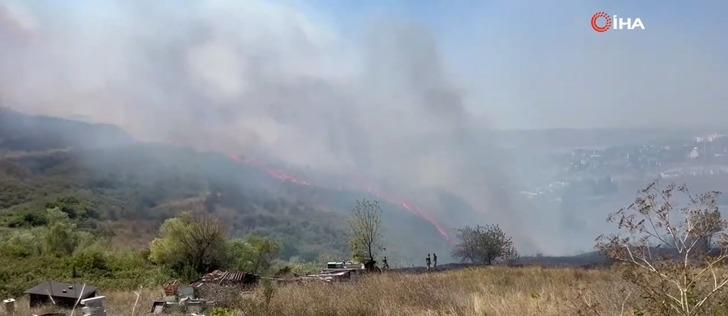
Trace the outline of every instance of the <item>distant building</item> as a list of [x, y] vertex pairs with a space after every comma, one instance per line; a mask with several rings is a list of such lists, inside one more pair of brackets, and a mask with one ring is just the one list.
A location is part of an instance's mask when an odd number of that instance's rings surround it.
[[43, 282], [24, 292], [29, 295], [29, 304], [31, 308], [42, 305], [51, 304], [65, 308], [73, 308], [77, 301], [97, 296], [96, 295], [97, 289], [92, 286], [80, 284], [73, 284], [50, 281]]

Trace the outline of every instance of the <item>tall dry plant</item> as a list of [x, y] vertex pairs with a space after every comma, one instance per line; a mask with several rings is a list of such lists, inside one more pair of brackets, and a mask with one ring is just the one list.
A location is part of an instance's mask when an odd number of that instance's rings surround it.
[[646, 303], [644, 307], [646, 312], [662, 314], [695, 315], [707, 312], [707, 306], [711, 304], [711, 300], [728, 285], [728, 275], [722, 265], [727, 257], [726, 248], [726, 221], [721, 219], [717, 203], [718, 192], [714, 191], [693, 195], [685, 185], [679, 186], [671, 184], [660, 189], [657, 182], [653, 182], [641, 191], [639, 195], [631, 205], [610, 215], [608, 221], [617, 224], [618, 233], [607, 236], [603, 235], [597, 238], [597, 248], [608, 257], [619, 262], [623, 263], [625, 279], [641, 290]]
[[355, 206], [352, 210], [351, 216], [348, 222], [349, 230], [348, 235], [350, 248], [354, 257], [362, 262], [373, 261], [375, 257], [382, 248], [382, 211], [377, 201], [363, 199], [357, 201]]

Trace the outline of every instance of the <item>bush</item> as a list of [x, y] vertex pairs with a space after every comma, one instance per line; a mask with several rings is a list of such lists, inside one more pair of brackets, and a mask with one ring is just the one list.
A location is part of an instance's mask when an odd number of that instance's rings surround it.
[[189, 214], [166, 220], [160, 228], [159, 237], [152, 241], [150, 248], [150, 260], [155, 263], [163, 265], [183, 276], [191, 277], [195, 274], [201, 274], [222, 266], [226, 260], [227, 239], [225, 230], [221, 224], [212, 218], [204, 217], [195, 217]]
[[618, 229], [616, 234], [599, 237], [597, 247], [603, 254], [616, 261], [622, 263], [624, 280], [632, 284], [639, 289], [644, 300], [643, 310], [648, 313], [686, 315], [713, 314], [723, 300], [716, 298], [728, 292], [728, 277], [725, 273], [725, 265], [728, 260], [728, 223], [720, 217], [717, 200], [718, 192], [708, 192], [696, 195], [690, 193], [686, 186], [676, 186], [671, 184], [659, 189], [656, 182], [646, 187], [630, 206], [610, 215], [609, 221], [615, 223]]
[[230, 259], [229, 266], [236, 270], [259, 274], [268, 272], [273, 264], [273, 260], [277, 257], [280, 250], [279, 244], [273, 240], [258, 236], [250, 236], [245, 239], [239, 240], [234, 240], [230, 242], [228, 249]]
[[210, 316], [233, 316], [235, 315], [233, 311], [234, 310], [223, 308], [215, 308], [211, 311]]
[[460, 240], [456, 245], [452, 253], [454, 257], [460, 257], [463, 261], [468, 260], [474, 263], [492, 264], [495, 259], [503, 259], [507, 260], [512, 257], [516, 256], [516, 252], [510, 237], [503, 232], [498, 225], [491, 225], [481, 226], [479, 225], [474, 227], [466, 226], [462, 229], [458, 229], [458, 237]]

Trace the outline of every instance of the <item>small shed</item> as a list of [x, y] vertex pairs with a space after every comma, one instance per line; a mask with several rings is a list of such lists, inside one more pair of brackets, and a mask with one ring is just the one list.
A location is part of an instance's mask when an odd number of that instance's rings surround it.
[[96, 295], [97, 289], [92, 286], [81, 284], [74, 284], [51, 281], [43, 282], [24, 292], [29, 295], [29, 304], [31, 308], [47, 304], [52, 304], [64, 308], [73, 308], [77, 301], [97, 296]]

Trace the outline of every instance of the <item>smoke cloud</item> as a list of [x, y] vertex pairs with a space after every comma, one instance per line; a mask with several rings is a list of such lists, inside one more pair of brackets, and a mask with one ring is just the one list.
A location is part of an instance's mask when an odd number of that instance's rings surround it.
[[[638, 47], [676, 47], [668, 35], [678, 28], [638, 7], [624, 6], [626, 12], [642, 15], [653, 38], [643, 44], [634, 36], [614, 34], [610, 39], [587, 38], [584, 24], [594, 6], [586, 2], [575, 2], [572, 10], [559, 10], [539, 4], [494, 5], [481, 9], [523, 22], [503, 30], [498, 19], [486, 19], [471, 15], [443, 46], [441, 34], [416, 21], [383, 17], [373, 20], [360, 31], [347, 30], [295, 2], [250, 1], [199, 1], [180, 4], [176, 1], [105, 1], [86, 3], [39, 1], [5, 1], [0, 6], [0, 104], [21, 111], [120, 125], [139, 140], [170, 143], [283, 163], [295, 168], [338, 177], [362, 187], [372, 186], [413, 198], [450, 228], [473, 222], [503, 224], [526, 250], [564, 251], [559, 238], [571, 238], [555, 223], [549, 238], [537, 226], [547, 214], [535, 215], [528, 225], [517, 210], [513, 183], [529, 178], [512, 173], [517, 163], [488, 132], [491, 127], [631, 126], [640, 126], [648, 113], [660, 124], [682, 119], [683, 104], [699, 95], [697, 108], [716, 111], [725, 97], [716, 84], [725, 74], [707, 67], [725, 67], [725, 63], [699, 59], [670, 68], [663, 66], [683, 57], [707, 55], [705, 50], [694, 53], [664, 48], [656, 60], [654, 50], [634, 50]], [[462, 41], [476, 41], [471, 50], [453, 51]], [[600, 86], [588, 81], [594, 69], [600, 69]], [[721, 115], [691, 115], [714, 124]], [[708, 85], [692, 79], [708, 77]], [[661, 80], [669, 86], [644, 83]], [[537, 161], [531, 161], [531, 169], [538, 172]], [[543, 38], [534, 42], [529, 34]], [[444, 207], [461, 205], [455, 210]]]
[[[4, 105], [23, 111], [120, 125], [140, 140], [164, 142], [259, 159], [280, 161], [294, 167], [356, 180], [356, 185], [413, 197], [452, 228], [473, 217], [485, 215], [490, 205], [505, 205], [490, 188], [493, 179], [499, 180], [497, 162], [484, 160], [472, 149], [490, 145], [475, 139], [461, 92], [449, 77], [437, 41], [429, 31], [417, 24], [387, 18], [353, 38], [343, 35], [323, 21], [307, 15], [294, 6], [261, 1], [231, 2], [195, 2], [180, 6], [171, 2], [142, 2], [106, 1], [85, 6], [18, 2], [0, 4], [0, 39], [4, 43], [0, 55], [0, 99]], [[422, 192], [446, 192], [464, 199], [482, 213], [453, 215], [460, 220], [447, 221], [446, 210], [438, 209], [436, 196], [421, 196]], [[507, 215], [507, 208], [498, 206], [501, 215]]]

